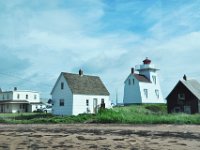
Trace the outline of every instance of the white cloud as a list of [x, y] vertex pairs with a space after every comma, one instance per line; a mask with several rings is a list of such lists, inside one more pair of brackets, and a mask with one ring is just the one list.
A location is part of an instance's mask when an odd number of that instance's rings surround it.
[[[198, 42], [200, 38], [199, 27], [199, 14], [198, 10], [199, 2], [193, 3], [176, 8], [163, 8], [162, 1], [148, 7], [148, 5], [143, 6], [144, 2], [130, 3], [126, 3], [113, 7], [104, 3], [104, 1], [83, 0], [85, 1], [27, 1], [8, 1], [10, 2], [0, 1], [0, 4], [6, 8], [0, 10], [0, 48], [6, 48], [10, 55], [16, 58], [15, 64], [19, 60], [19, 66], [22, 69], [9, 70], [11, 74], [15, 74], [19, 70], [21, 79], [16, 79], [13, 85], [20, 85], [25, 88], [35, 88], [43, 93], [43, 95], [47, 96], [61, 71], [73, 72], [77, 72], [79, 68], [83, 68], [86, 74], [92, 74], [101, 76], [103, 80], [108, 87], [111, 94], [111, 100], [115, 99], [116, 89], [118, 89], [119, 99], [123, 98], [123, 83], [130, 71], [130, 68], [140, 63], [148, 55], [152, 60], [160, 69], [161, 83], [164, 90], [164, 96], [171, 90], [171, 88], [184, 73], [188, 74], [192, 76], [197, 76], [196, 72], [199, 72], [197, 59], [199, 58], [198, 49], [200, 45]], [[132, 31], [132, 23], [142, 27], [148, 31], [140, 31], [136, 32], [137, 28]], [[4, 55], [8, 65], [14, 63], [9, 60], [9, 56]], [[12, 87], [11, 83], [10, 85], [4, 87]], [[116, 18], [110, 18], [110, 15]]]

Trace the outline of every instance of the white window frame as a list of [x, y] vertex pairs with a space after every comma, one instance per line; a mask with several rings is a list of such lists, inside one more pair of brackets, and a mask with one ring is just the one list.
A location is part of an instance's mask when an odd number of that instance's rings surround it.
[[147, 99], [148, 97], [148, 89], [144, 89], [143, 92], [144, 90], [144, 94]]
[[64, 82], [61, 82], [61, 90], [65, 89], [64, 88]]
[[64, 106], [64, 99], [60, 99], [59, 104], [59, 106]]
[[157, 89], [156, 88], [155, 93], [157, 98], [159, 98], [159, 90]]
[[158, 83], [157, 82], [156, 76], [154, 74], [152, 77], [154, 84]]
[[131, 84], [131, 80], [129, 78], [128, 83], [130, 86]]
[[89, 106], [89, 101], [90, 100], [86, 99], [86, 106]]
[[185, 94], [183, 93], [178, 93], [178, 99], [181, 100], [185, 100]]

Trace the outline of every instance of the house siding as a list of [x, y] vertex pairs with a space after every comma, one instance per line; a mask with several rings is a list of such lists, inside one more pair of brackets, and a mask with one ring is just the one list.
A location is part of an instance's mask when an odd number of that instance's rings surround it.
[[[71, 91], [65, 79], [62, 74], [61, 74], [52, 92], [52, 101], [53, 99], [52, 113], [56, 115], [72, 115], [73, 96]], [[60, 106], [60, 99], [64, 99], [64, 106]], [[61, 90], [61, 83], [64, 83], [64, 89]]]
[[[13, 91], [13, 100], [20, 100], [21, 99], [22, 100], [26, 100], [30, 102], [40, 102], [40, 94], [37, 92], [22, 91]], [[18, 99], [17, 95], [19, 94], [20, 96], [20, 98]], [[26, 95], [28, 95], [28, 99], [26, 99]], [[36, 96], [36, 99], [33, 97]]]
[[[101, 100], [104, 99], [105, 105], [106, 108], [110, 108], [111, 107], [111, 103], [109, 99], [109, 96], [105, 96], [93, 95], [81, 95], [75, 94], [77, 95], [73, 95], [73, 115], [76, 115], [84, 113], [95, 113], [93, 106], [95, 104], [93, 103], [94, 99], [97, 99], [97, 104], [99, 109], [101, 102]], [[90, 101], [89, 102], [89, 106], [86, 106], [86, 100]], [[87, 107], [90, 111], [91, 112], [87, 112]]]
[[[155, 85], [152, 83], [148, 83], [140, 82], [139, 84], [141, 96], [142, 98], [142, 103], [165, 103], [164, 99], [163, 98], [162, 93], [160, 89], [159, 85]], [[148, 91], [148, 97], [147, 99], [144, 93], [144, 89], [147, 89]], [[155, 90], [158, 90], [159, 92], [159, 97], [156, 96]]]
[[[125, 80], [124, 92], [124, 96], [123, 101], [125, 105], [133, 104], [150, 103], [166, 103], [163, 98], [163, 96], [160, 87], [158, 78], [156, 84], [153, 83], [153, 81], [148, 83], [146, 82], [141, 82], [136, 79], [134, 75], [130, 74], [126, 81]], [[144, 89], [147, 89], [148, 91], [148, 97], [147, 99], [144, 93]], [[159, 92], [159, 99], [156, 95], [155, 90], [158, 90]], [[129, 84], [129, 78], [131, 82], [130, 86]], [[133, 78], [134, 80], [134, 85], [133, 82]], [[154, 76], [156, 75], [154, 74], [153, 74]]]
[[[137, 79], [132, 75], [129, 75], [129, 76], [125, 82], [124, 93], [124, 103], [125, 105], [137, 103], [141, 103], [142, 102], [141, 99], [141, 95], [139, 91], [140, 91], [139, 83]], [[129, 84], [129, 78], [131, 82], [130, 86]], [[133, 78], [134, 80], [134, 85], [133, 82]]]

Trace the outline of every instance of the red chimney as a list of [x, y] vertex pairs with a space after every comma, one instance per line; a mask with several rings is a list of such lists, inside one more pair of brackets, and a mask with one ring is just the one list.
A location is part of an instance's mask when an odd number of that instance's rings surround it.
[[150, 64], [151, 62], [150, 58], [149, 60], [148, 57], [146, 57], [146, 59], [142, 62], [145, 64]]
[[131, 74], [134, 74], [134, 68], [131, 68]]

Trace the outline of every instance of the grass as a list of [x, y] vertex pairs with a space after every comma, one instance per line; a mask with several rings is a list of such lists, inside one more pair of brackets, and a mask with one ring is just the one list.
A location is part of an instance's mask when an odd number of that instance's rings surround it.
[[188, 115], [190, 114], [167, 114], [166, 107], [166, 105], [158, 104], [149, 104], [147, 105], [137, 105], [122, 107], [115, 107], [111, 109], [100, 110], [98, 114], [94, 115], [90, 114], [83, 114], [76, 116], [54, 116], [50, 114], [40, 113], [34, 113], [12, 114], [0, 114], [0, 123], [12, 123], [16, 124], [20, 123], [23, 124], [44, 123], [110, 123], [143, 124], [200, 124], [200, 114]]

